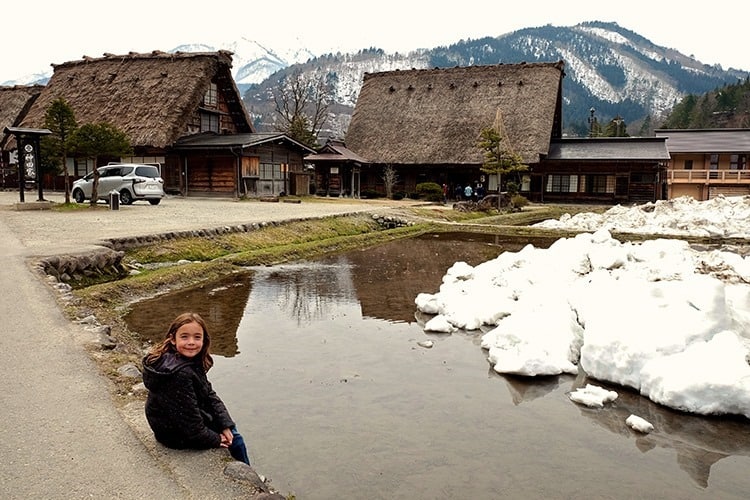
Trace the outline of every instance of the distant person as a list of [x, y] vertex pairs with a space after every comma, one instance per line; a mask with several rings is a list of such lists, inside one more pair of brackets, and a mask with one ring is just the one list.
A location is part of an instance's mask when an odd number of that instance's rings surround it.
[[480, 201], [485, 197], [485, 189], [483, 185], [482, 184], [478, 184], [476, 188], [476, 192], [477, 200]]
[[469, 185], [467, 185], [464, 189], [464, 193], [463, 193], [466, 200], [472, 200], [473, 194], [473, 190], [471, 186]]
[[461, 201], [463, 193], [463, 189], [461, 185], [459, 184], [457, 185], [456, 185], [454, 193], [457, 201]]
[[443, 203], [446, 204], [447, 202], [448, 191], [448, 187], [447, 184], [443, 183], [442, 186], [443, 199]]
[[245, 444], [224, 404], [214, 391], [205, 373], [214, 365], [210, 352], [210, 337], [204, 320], [196, 313], [187, 312], [176, 317], [169, 327], [165, 340], [154, 346], [143, 359], [143, 381], [149, 392], [145, 408], [146, 417], [157, 441], [169, 448], [180, 449], [192, 449], [227, 448], [234, 459], [250, 464]]

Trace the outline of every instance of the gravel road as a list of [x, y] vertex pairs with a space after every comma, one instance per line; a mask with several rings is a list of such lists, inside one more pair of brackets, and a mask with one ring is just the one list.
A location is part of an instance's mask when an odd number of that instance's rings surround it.
[[[361, 200], [330, 198], [319, 198], [299, 203], [250, 201], [221, 198], [166, 197], [158, 206], [152, 206], [145, 202], [138, 202], [128, 206], [120, 205], [119, 210], [109, 210], [108, 205], [101, 203], [98, 210], [74, 210], [68, 211], [38, 210], [17, 210], [16, 205], [19, 201], [19, 194], [15, 192], [0, 192], [0, 215], [24, 246], [28, 256], [40, 256], [87, 251], [104, 239], [131, 236], [139, 236], [194, 229], [204, 229], [255, 222], [267, 222], [310, 217], [317, 217], [365, 211], [374, 212], [414, 205], [414, 200]], [[44, 193], [45, 200], [55, 203], [65, 202], [63, 193]], [[37, 193], [25, 193], [25, 206], [36, 206]]]

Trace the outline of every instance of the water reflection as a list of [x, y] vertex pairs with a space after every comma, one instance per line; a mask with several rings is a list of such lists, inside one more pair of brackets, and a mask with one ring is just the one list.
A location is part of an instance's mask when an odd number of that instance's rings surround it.
[[286, 264], [270, 267], [248, 267], [254, 274], [253, 279], [254, 287], [259, 288], [271, 289], [276, 302], [274, 306], [287, 318], [295, 320], [299, 328], [311, 322], [325, 318], [338, 306], [345, 304], [356, 304], [358, 308], [351, 264], [344, 256], [334, 257], [325, 262]]
[[[745, 466], [740, 474], [724, 473], [722, 483], [708, 485], [712, 466], [726, 457], [741, 457], [750, 466], [747, 420], [696, 417], [672, 411], [619, 387], [616, 404], [595, 411], [570, 402], [567, 394], [586, 383], [585, 377], [558, 376], [532, 379], [499, 375], [489, 368], [480, 345], [482, 331], [427, 335], [422, 328], [428, 317], [415, 312], [414, 299], [419, 292], [436, 292], [448, 267], [461, 260], [474, 265], [526, 245], [474, 234], [446, 235], [440, 233], [308, 262], [253, 268], [205, 286], [176, 292], [135, 305], [126, 319], [132, 329], [153, 340], [161, 339], [171, 319], [182, 310], [196, 310], [208, 319], [218, 360], [210, 378], [236, 418], [252, 437], [254, 460], [282, 492], [295, 492], [304, 499], [356, 497], [367, 491], [369, 498], [487, 498], [508, 495], [519, 497], [575, 497], [660, 496], [678, 498], [727, 498], [750, 487]], [[624, 424], [631, 412], [655, 424], [655, 432], [641, 436]], [[612, 492], [607, 482], [597, 483], [597, 475], [628, 486], [627, 494]], [[434, 339], [433, 349], [417, 347], [417, 340]]]
[[154, 343], [163, 340], [172, 320], [182, 312], [191, 311], [199, 313], [207, 322], [211, 338], [211, 352], [228, 358], [239, 354], [236, 334], [239, 323], [245, 309], [249, 293], [250, 283], [248, 272], [236, 272], [218, 281], [184, 289], [143, 301], [135, 305], [124, 318], [130, 330], [140, 335], [143, 339]]
[[[618, 393], [618, 398], [612, 405], [600, 410], [581, 407], [581, 414], [600, 426], [614, 433], [634, 440], [635, 447], [643, 453], [659, 448], [675, 451], [678, 466], [701, 488], [707, 488], [711, 467], [720, 460], [732, 456], [750, 456], [750, 440], [737, 438], [746, 434], [750, 430], [747, 419], [736, 417], [704, 417], [692, 414], [682, 413], [659, 405], [629, 389], [616, 386], [608, 386], [595, 380], [587, 380], [586, 374], [580, 374], [572, 386], [571, 391], [590, 383], [603, 386]], [[625, 424], [625, 420], [632, 414], [638, 415], [654, 425], [655, 431], [648, 434], [638, 433]]]

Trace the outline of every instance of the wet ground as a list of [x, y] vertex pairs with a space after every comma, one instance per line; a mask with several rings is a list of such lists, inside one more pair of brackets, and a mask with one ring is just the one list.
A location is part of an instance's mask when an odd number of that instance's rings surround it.
[[[613, 405], [596, 411], [570, 402], [568, 393], [592, 380], [567, 376], [532, 379], [499, 376], [490, 369], [480, 345], [481, 332], [460, 332], [449, 335], [424, 334], [422, 318], [415, 314], [414, 299], [419, 292], [435, 293], [447, 268], [460, 259], [474, 265], [506, 251], [519, 250], [526, 242], [510, 242], [483, 235], [456, 234], [423, 237], [309, 262], [251, 269], [207, 286], [182, 291], [138, 304], [127, 319], [131, 328], [148, 338], [160, 339], [173, 316], [185, 309], [198, 310], [210, 323], [216, 363], [209, 376], [248, 441], [252, 461], [273, 480], [273, 484], [282, 494], [295, 493], [298, 499], [377, 498], [746, 498], [750, 483], [750, 423], [746, 419], [698, 417], [668, 410], [624, 389], [612, 387], [621, 395]], [[655, 424], [655, 432], [641, 436], [623, 423], [632, 412]], [[422, 348], [417, 342], [433, 339], [433, 348]], [[543, 247], [552, 242], [533, 242]]]

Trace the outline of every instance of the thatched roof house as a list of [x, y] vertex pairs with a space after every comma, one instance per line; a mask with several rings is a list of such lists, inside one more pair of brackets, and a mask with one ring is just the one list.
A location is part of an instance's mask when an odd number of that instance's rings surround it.
[[[370, 162], [360, 175], [363, 192], [373, 190], [382, 194], [386, 183], [384, 174], [389, 168], [397, 170], [398, 182], [392, 190], [409, 196], [420, 183], [429, 182], [440, 184], [460, 200], [466, 186], [489, 193], [507, 189], [509, 180], [513, 180], [523, 195], [534, 201], [595, 201], [599, 202], [652, 201], [662, 197], [661, 175], [667, 154], [663, 141], [623, 140], [606, 142], [583, 139], [577, 142], [562, 138], [562, 83], [565, 75], [563, 61], [546, 63], [525, 63], [424, 70], [394, 71], [366, 74], [346, 137], [346, 146]], [[509, 176], [483, 172], [484, 152], [478, 145], [481, 130], [493, 126], [500, 134], [503, 149], [520, 155], [528, 170]]]
[[71, 106], [79, 123], [109, 122], [124, 132], [136, 148], [164, 149], [170, 146], [180, 137], [201, 132], [201, 119], [199, 109], [211, 83], [217, 84], [216, 93], [226, 96], [225, 109], [217, 109], [220, 121], [219, 132], [226, 131], [233, 133], [254, 131], [231, 74], [232, 54], [225, 51], [205, 53], [170, 53], [156, 51], [149, 53], [131, 53], [124, 55], [107, 54], [100, 58], [85, 57], [81, 60], [54, 65], [54, 72], [46, 87], [21, 124], [27, 127], [39, 127], [43, 125], [45, 112], [56, 98], [63, 97]]
[[[39, 95], [44, 87], [40, 85], [0, 87], [0, 131], [2, 131], [7, 127], [14, 127], [18, 126], [20, 122]], [[9, 135], [2, 137], [2, 142], [0, 142], [0, 148], [4, 148], [8, 138], [13, 136]]]
[[561, 103], [564, 63], [506, 64], [423, 70], [399, 71], [366, 74], [346, 137], [347, 146], [371, 162], [380, 164], [479, 165], [484, 161], [482, 152], [476, 145], [482, 129], [493, 125], [499, 116], [507, 133], [508, 147], [521, 155], [527, 163], [537, 163], [540, 156], [547, 153], [550, 139], [561, 135]]
[[8, 128], [17, 127], [44, 87], [39, 85], [0, 87], [0, 187], [5, 188], [17, 186], [18, 182], [17, 170], [10, 166], [10, 157], [11, 143], [15, 144], [15, 135], [3, 132]]
[[[133, 156], [126, 158], [97, 158], [99, 166], [110, 160], [160, 164], [166, 192], [203, 195], [234, 196], [292, 193], [308, 193], [309, 175], [303, 172], [303, 156], [312, 150], [284, 137], [269, 138], [256, 133], [231, 73], [232, 53], [227, 51], [190, 53], [154, 51], [150, 53], [106, 54], [100, 58], [87, 58], [55, 65], [52, 77], [22, 121], [24, 127], [41, 127], [46, 111], [54, 100], [63, 97], [72, 108], [78, 124], [108, 122], [125, 133], [134, 149]], [[69, 170], [74, 178], [85, 175], [94, 167], [90, 159], [69, 159]]]

